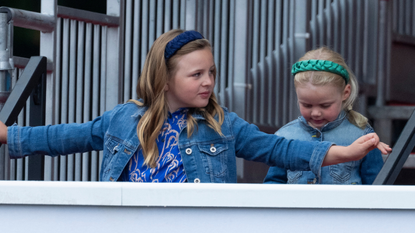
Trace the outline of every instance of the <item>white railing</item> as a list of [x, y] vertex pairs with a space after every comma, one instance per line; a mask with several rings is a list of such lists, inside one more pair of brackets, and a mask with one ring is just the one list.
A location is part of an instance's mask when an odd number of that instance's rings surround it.
[[398, 230], [402, 232], [412, 232], [415, 213], [415, 204], [413, 200], [415, 186], [376, 186], [296, 185], [234, 184], [155, 184], [84, 182], [40, 182], [0, 181], [0, 231], [5, 232], [120, 232], [130, 231], [133, 227], [136, 231], [168, 232], [334, 232], [394, 232]]

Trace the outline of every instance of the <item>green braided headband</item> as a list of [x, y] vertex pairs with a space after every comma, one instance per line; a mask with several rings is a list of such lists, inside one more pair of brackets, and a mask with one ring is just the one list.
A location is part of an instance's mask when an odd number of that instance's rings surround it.
[[336, 63], [326, 60], [304, 60], [302, 61], [296, 62], [292, 67], [292, 74], [294, 75], [300, 72], [311, 71], [323, 71], [332, 73], [337, 74], [343, 77], [346, 82], [347, 85], [349, 81], [349, 75], [347, 70], [342, 66]]

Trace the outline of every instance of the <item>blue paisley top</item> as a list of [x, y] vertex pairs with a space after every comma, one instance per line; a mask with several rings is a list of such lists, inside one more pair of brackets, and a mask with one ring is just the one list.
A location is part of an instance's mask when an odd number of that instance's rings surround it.
[[159, 150], [159, 156], [157, 160], [157, 165], [154, 169], [144, 164], [144, 159], [141, 148], [136, 152], [124, 169], [123, 173], [119, 179], [123, 181], [140, 182], [186, 182], [186, 174], [185, 174], [181, 156], [178, 146], [180, 132], [186, 125], [186, 118], [188, 109], [182, 108], [173, 113], [169, 113], [156, 142]]

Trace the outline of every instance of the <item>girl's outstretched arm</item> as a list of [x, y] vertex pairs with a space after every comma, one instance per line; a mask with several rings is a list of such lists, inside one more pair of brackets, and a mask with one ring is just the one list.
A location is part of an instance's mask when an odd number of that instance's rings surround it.
[[3, 144], [7, 144], [7, 127], [4, 123], [0, 121], [0, 143]]
[[384, 154], [389, 154], [392, 150], [386, 143], [379, 142], [379, 138], [376, 133], [370, 133], [359, 138], [353, 143], [347, 147], [343, 146], [332, 146], [329, 150], [323, 162], [322, 166], [326, 166], [341, 163], [352, 161], [360, 160], [373, 149], [377, 148]]

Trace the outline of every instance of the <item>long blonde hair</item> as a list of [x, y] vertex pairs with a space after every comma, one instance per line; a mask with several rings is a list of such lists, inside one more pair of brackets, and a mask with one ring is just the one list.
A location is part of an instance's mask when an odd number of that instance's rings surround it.
[[[349, 74], [349, 83], [351, 87], [351, 92], [349, 96], [342, 104], [343, 110], [345, 110], [348, 118], [350, 122], [360, 128], [365, 128], [368, 122], [367, 118], [361, 114], [353, 110], [353, 105], [358, 96], [358, 84], [355, 76], [346, 63], [342, 56], [338, 53], [326, 47], [321, 47], [321, 48], [307, 52], [304, 56], [299, 59], [299, 61], [315, 59], [316, 60], [326, 60], [334, 62], [342, 66], [346, 69]], [[333, 86], [337, 87], [342, 93], [346, 86], [346, 83], [343, 77], [339, 75], [330, 72], [320, 71], [306, 71], [295, 74], [294, 81], [295, 87], [309, 83], [316, 86], [322, 86], [328, 84], [335, 85]]]
[[[199, 39], [188, 43], [180, 49], [166, 62], [164, 55], [166, 44], [184, 31], [179, 29], [175, 29], [165, 33], [156, 39], [147, 55], [137, 88], [137, 96], [143, 100], [139, 101], [135, 100], [130, 100], [138, 105], [147, 107], [148, 109], [140, 120], [137, 126], [137, 134], [142, 148], [142, 152], [145, 159], [144, 164], [155, 168], [159, 153], [156, 140], [168, 115], [168, 108], [167, 101], [164, 89], [169, 79], [175, 75], [178, 61], [180, 57], [195, 51], [207, 48], [212, 49], [209, 41], [205, 39]], [[221, 126], [224, 120], [224, 114], [223, 110], [218, 103], [214, 94], [212, 93], [207, 106], [203, 108], [190, 108], [187, 114], [187, 131], [189, 138], [197, 125], [196, 119], [191, 114], [198, 113], [205, 117], [207, 124], [219, 134], [222, 135]], [[216, 69], [213, 74], [216, 79]], [[218, 121], [213, 117], [217, 115]]]

